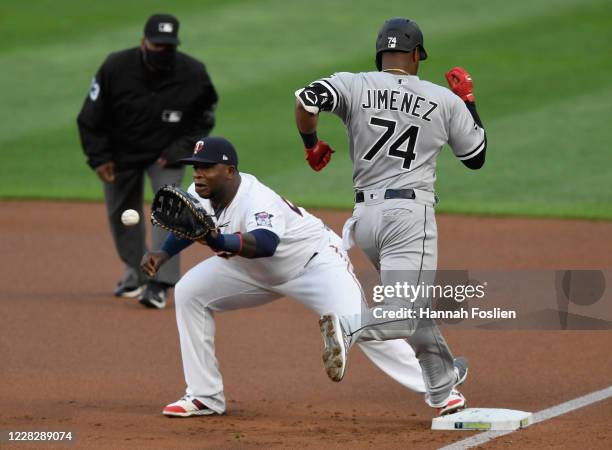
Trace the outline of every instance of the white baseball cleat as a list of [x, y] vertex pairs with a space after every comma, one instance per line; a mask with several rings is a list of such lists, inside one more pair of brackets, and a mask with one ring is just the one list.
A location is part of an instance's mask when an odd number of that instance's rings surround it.
[[174, 417], [184, 417], [208, 415], [215, 415], [217, 413], [209, 408], [196, 398], [188, 395], [179, 400], [166, 406], [162, 412], [165, 416]]
[[465, 408], [467, 403], [465, 398], [457, 389], [453, 389], [450, 394], [444, 406], [438, 408], [438, 415], [441, 416], [455, 413]]
[[343, 330], [337, 315], [329, 313], [320, 317], [319, 323], [324, 343], [324, 348], [322, 357], [327, 375], [333, 382], [339, 382], [343, 379], [345, 372], [347, 360], [347, 354], [349, 347], [349, 338]]
[[463, 383], [467, 377], [469, 369], [469, 364], [466, 358], [462, 357], [456, 357], [453, 361], [455, 380], [449, 396], [446, 401], [440, 404], [432, 404], [427, 393], [425, 397], [428, 404], [432, 407], [437, 409], [440, 416], [451, 414], [466, 408], [467, 402], [464, 396], [455, 388]]

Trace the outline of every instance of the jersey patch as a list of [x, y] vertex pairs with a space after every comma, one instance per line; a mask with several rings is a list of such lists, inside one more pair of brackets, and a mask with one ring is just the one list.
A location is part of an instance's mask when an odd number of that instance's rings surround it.
[[321, 111], [332, 111], [335, 109], [337, 102], [337, 94], [333, 86], [324, 80], [320, 80], [312, 83], [306, 87], [296, 92], [296, 95], [302, 104], [305, 110], [316, 115]]
[[266, 212], [257, 212], [259, 213], [255, 213], [255, 218], [257, 226], [272, 227], [271, 219], [275, 216]]
[[97, 99], [99, 95], [100, 91], [100, 86], [95, 77], [92, 80], [89, 92], [89, 96], [91, 100], [95, 102]]

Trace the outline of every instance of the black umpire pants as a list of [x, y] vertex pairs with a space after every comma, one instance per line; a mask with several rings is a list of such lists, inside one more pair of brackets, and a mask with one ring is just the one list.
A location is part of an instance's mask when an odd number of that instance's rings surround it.
[[[185, 171], [184, 167], [162, 169], [155, 163], [145, 169], [132, 169], [115, 172], [115, 181], [111, 183], [104, 183], [105, 200], [110, 227], [118, 255], [125, 264], [125, 268], [121, 283], [129, 287], [135, 287], [146, 283], [148, 279], [140, 269], [140, 262], [143, 255], [147, 250], [146, 241], [146, 224], [150, 222], [148, 215], [143, 214], [144, 184], [145, 172], [148, 176], [154, 193], [163, 185], [172, 184], [180, 185]], [[172, 286], [180, 279], [180, 260], [178, 255], [166, 262], [159, 271], [155, 280]], [[121, 213], [127, 209], [133, 209], [139, 212], [141, 219], [137, 225], [128, 227], [121, 223]], [[161, 247], [168, 233], [157, 226], [152, 229], [152, 249], [157, 250]]]

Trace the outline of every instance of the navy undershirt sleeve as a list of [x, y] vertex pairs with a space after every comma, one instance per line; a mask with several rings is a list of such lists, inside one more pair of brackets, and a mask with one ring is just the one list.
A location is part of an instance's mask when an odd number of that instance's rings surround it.
[[256, 229], [250, 232], [256, 239], [256, 248], [254, 258], [266, 257], [273, 256], [275, 252], [280, 241], [280, 238], [276, 234], [271, 231], [264, 229]]
[[162, 246], [161, 250], [169, 254], [171, 257], [177, 254], [189, 246], [194, 242], [188, 239], [183, 239], [178, 237], [172, 233], [169, 233], [167, 237]]

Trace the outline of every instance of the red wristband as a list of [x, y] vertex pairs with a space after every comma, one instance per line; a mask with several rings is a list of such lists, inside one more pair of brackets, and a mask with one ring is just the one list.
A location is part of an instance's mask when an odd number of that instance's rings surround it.
[[238, 232], [234, 234], [237, 234], [238, 236], [240, 241], [239, 246], [239, 250], [235, 253], [238, 254], [242, 251], [243, 247], [243, 236], [241, 232]]

